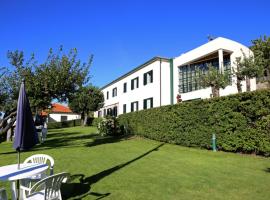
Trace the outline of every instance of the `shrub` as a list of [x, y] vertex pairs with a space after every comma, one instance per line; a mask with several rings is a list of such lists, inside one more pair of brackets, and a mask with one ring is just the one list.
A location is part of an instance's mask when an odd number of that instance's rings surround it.
[[81, 120], [79, 119], [75, 119], [77, 120], [72, 120], [60, 122], [49, 122], [48, 125], [48, 129], [52, 129], [63, 128], [69, 127], [80, 126], [81, 124]]
[[97, 118], [94, 118], [92, 122], [92, 126], [98, 127], [99, 123], [104, 119], [100, 117]]
[[211, 149], [211, 137], [214, 132], [217, 138], [217, 146], [219, 150], [235, 152], [252, 153], [261, 154], [266, 156], [270, 155], [270, 90], [263, 90], [259, 91], [244, 93], [223, 97], [204, 100], [200, 100], [155, 108], [121, 115], [118, 118], [120, 125], [125, 126], [130, 133], [156, 140], [171, 143], [192, 147], [197, 147]]
[[104, 136], [105, 135], [117, 136], [122, 134], [124, 132], [122, 132], [117, 120], [115, 119], [117, 118], [111, 117], [107, 116], [109, 117], [103, 118], [102, 119], [99, 123], [97, 127], [99, 131], [100, 134]]

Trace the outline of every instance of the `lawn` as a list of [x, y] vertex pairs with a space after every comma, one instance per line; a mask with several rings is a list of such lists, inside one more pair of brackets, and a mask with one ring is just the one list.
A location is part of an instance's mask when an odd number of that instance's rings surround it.
[[[235, 200], [240, 199], [250, 200], [261, 199], [269, 200], [270, 195], [270, 159], [258, 156], [237, 154], [221, 152], [214, 152], [198, 149], [181, 147], [176, 145], [166, 144], [150, 140], [135, 137], [123, 138], [108, 138], [101, 137], [96, 134], [96, 129], [92, 127], [74, 127], [76, 128], [56, 129], [50, 131], [46, 142], [33, 148], [31, 152], [23, 152], [21, 156], [21, 161], [33, 154], [40, 153], [44, 153], [52, 156], [55, 160], [55, 173], [65, 171], [71, 174], [71, 183], [63, 185], [62, 192], [64, 199], [139, 199], [229, 199]], [[17, 157], [12, 147], [12, 143], [5, 142], [0, 144], [0, 166], [10, 164], [17, 163]], [[0, 182], [0, 187], [5, 186], [9, 193], [10, 184], [6, 183]]]

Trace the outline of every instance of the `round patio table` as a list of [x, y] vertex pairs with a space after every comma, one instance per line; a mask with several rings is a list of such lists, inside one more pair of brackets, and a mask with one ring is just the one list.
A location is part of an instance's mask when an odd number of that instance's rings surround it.
[[12, 200], [16, 200], [17, 199], [16, 182], [18, 180], [24, 179], [41, 173], [47, 170], [48, 169], [48, 165], [46, 164], [30, 163], [26, 163], [24, 164], [20, 164], [20, 168], [18, 170], [18, 164], [16, 164], [8, 165], [0, 167], [0, 181], [10, 181], [11, 183], [11, 188]]

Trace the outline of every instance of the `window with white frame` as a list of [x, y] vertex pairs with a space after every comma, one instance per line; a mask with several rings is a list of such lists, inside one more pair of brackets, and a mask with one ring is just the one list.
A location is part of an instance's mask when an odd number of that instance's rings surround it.
[[131, 80], [131, 90], [136, 89], [134, 88], [139, 88], [139, 77], [137, 77]]
[[127, 110], [126, 109], [126, 104], [123, 104], [123, 114], [125, 114]]
[[153, 98], [148, 98], [143, 100], [143, 105], [144, 109], [154, 108], [153, 107]]
[[134, 101], [136, 102], [132, 102], [131, 105], [131, 112], [133, 112], [138, 111], [138, 107], [139, 105], [138, 101]]
[[153, 82], [153, 70], [150, 71], [146, 73], [144, 73], [144, 85], [146, 85]]
[[117, 87], [113, 88], [112, 93], [112, 97], [118, 96], [117, 95], [117, 88], [115, 88]]

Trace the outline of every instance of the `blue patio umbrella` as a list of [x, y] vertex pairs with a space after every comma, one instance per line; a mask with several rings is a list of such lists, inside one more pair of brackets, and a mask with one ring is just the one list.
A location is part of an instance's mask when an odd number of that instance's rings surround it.
[[20, 168], [20, 151], [27, 150], [31, 148], [38, 143], [39, 143], [38, 136], [34, 123], [30, 106], [25, 89], [25, 82], [23, 79], [20, 89], [19, 96], [17, 104], [16, 129], [15, 127], [15, 139], [13, 144], [13, 148], [18, 152], [18, 168]]

